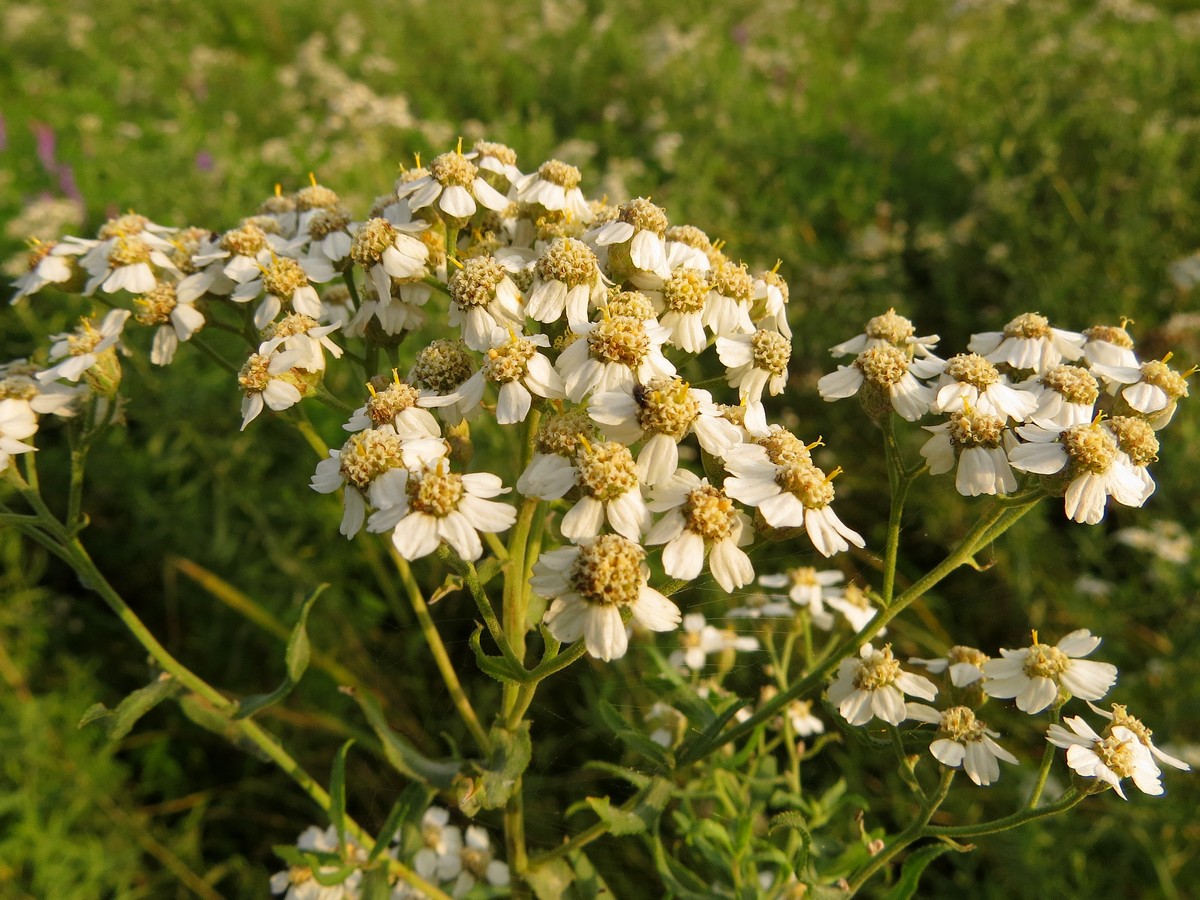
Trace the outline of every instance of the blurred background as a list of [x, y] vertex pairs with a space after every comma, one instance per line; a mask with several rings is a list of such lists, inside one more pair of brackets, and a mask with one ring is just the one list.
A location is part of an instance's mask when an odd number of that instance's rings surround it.
[[[1038, 311], [1072, 331], [1128, 317], [1143, 360], [1172, 351], [1181, 370], [1200, 362], [1200, 13], [1190, 2], [958, 0], [727, 1], [706, 12], [659, 0], [474, 0], [336, 5], [295, 0], [24, 4], [0, 3], [0, 299], [22, 269], [27, 239], [91, 233], [108, 217], [132, 209], [164, 225], [228, 228], [280, 185], [294, 191], [313, 173], [361, 215], [406, 165], [482, 137], [515, 147], [523, 171], [556, 156], [582, 168], [585, 194], [617, 201], [649, 194], [676, 223], [696, 224], [757, 270], [776, 264], [790, 285], [795, 354], [790, 389], [774, 412], [824, 440], [850, 472], [839, 481], [839, 513], [879, 547], [887, 506], [883, 459], [852, 454], [876, 440], [849, 404], [822, 405], [814, 381], [833, 366], [826, 349], [893, 305], [952, 353], [1021, 312]], [[392, 699], [389, 718], [429, 749], [438, 742], [418, 724], [439, 720], [447, 704], [419, 680], [420, 638], [381, 598], [390, 580], [370, 551], [337, 536], [337, 501], [308, 491], [314, 457], [284, 424], [266, 417], [240, 436], [237, 386], [183, 349], [173, 368], [153, 372], [142, 355], [128, 362], [129, 424], [93, 454], [85, 542], [111, 579], [173, 652], [218, 686], [237, 693], [271, 689], [283, 673], [280, 641], [239, 611], [240, 591], [286, 626], [313, 583], [335, 582], [309, 622], [315, 646]], [[0, 530], [0, 897], [40, 898], [266, 896], [272, 844], [291, 842], [319, 813], [280, 773], [163, 705], [114, 747], [76, 722], [95, 701], [113, 705], [148, 679], [147, 661], [105, 608], [37, 549]], [[1050, 639], [1082, 626], [1108, 639], [1097, 655], [1122, 669], [1117, 695], [1176, 753], [1200, 764], [1200, 612], [1195, 537], [1200, 415], [1185, 403], [1163, 439], [1157, 492], [1142, 511], [1112, 509], [1099, 527], [1068, 526], [1055, 503], [1004, 538], [986, 572], [952, 577], [896, 631], [898, 648], [923, 655], [968, 638], [979, 647], [1024, 646], [1031, 626]], [[1166, 797], [1095, 798], [1065, 820], [983, 841], [973, 854], [938, 858], [924, 878], [922, 896], [1188, 896], [1200, 877], [1196, 778], [1169, 772]], [[582, 664], [544, 706], [538, 739], [547, 797], [605, 742], [583, 743], [587, 706], [601, 696], [619, 704], [625, 678]], [[265, 717], [313, 771], [325, 773], [354, 713], [336, 691], [339, 676], [313, 670], [291, 700]], [[976, 508], [941, 484], [915, 489], [905, 533], [909, 578], [968, 525]], [[0, 311], [0, 361], [29, 354], [86, 309], [79, 300], [48, 293]], [[884, 762], [848, 747], [837, 763], [854, 769], [875, 826], [903, 821]], [[377, 827], [403, 784], [361, 755], [350, 803], [360, 820]], [[596, 845], [595, 862], [619, 896], [647, 896], [640, 852], [611, 839]], [[52, 498], [66, 462], [51, 425], [38, 434], [39, 464]], [[472, 609], [452, 599], [442, 618], [465, 668]], [[1021, 785], [962, 793], [957, 806], [1004, 810]], [[530, 839], [550, 846], [568, 829], [561, 810], [548, 809]], [[339, 418], [313, 413], [330, 441]], [[801, 563], [781, 548], [772, 563]]]

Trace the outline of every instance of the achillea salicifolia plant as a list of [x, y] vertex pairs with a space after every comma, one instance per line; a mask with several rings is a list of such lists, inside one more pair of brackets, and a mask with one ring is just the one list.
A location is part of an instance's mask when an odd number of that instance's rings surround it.
[[[198, 699], [290, 774], [330, 820], [279, 851], [289, 867], [271, 879], [272, 892], [292, 898], [561, 895], [577, 877], [597, 883], [584, 850], [605, 833], [644, 842], [664, 889], [683, 897], [853, 894], [915, 842], [972, 838], [1066, 810], [1107, 787], [1162, 793], [1160, 763], [1182, 768], [1122, 706], [1082, 708], [1109, 696], [1118, 671], [1093, 655], [1102, 641], [1085, 629], [992, 654], [959, 644], [938, 658], [901, 660], [886, 637], [892, 620], [1046, 499], [1077, 523], [1099, 523], [1111, 503], [1140, 508], [1151, 496], [1158, 439], [1189, 387], [1169, 359], [1140, 361], [1124, 323], [1064, 331], [1031, 311], [949, 353], [891, 309], [832, 351], [845, 360], [817, 384], [825, 401], [852, 398], [882, 433], [892, 500], [878, 567], [862, 569], [870, 522], [837, 500], [838, 449], [769, 421], [767, 399], [785, 391], [791, 346], [784, 277], [729, 258], [720, 244], [643, 197], [617, 206], [584, 198], [577, 169], [555, 160], [522, 174], [509, 147], [482, 142], [406, 171], [370, 211], [353, 211], [317, 181], [293, 194], [277, 193], [225, 231], [160, 226], [134, 213], [107, 222], [96, 237], [35, 246], [14, 302], [57, 290], [93, 299], [95, 312], [32, 359], [7, 363], [0, 386], [0, 465], [7, 482], [2, 519], [59, 557], [100, 593], [160, 666], [159, 677], [114, 711], [96, 710], [119, 733], [165, 696]], [[83, 546], [83, 468], [89, 448], [122, 420], [122, 355], [146, 349], [154, 365], [225, 365], [229, 372], [231, 430], [277, 414], [320, 451], [310, 488], [341, 497], [341, 535], [385, 544], [468, 742], [441, 760], [425, 757], [396, 732], [368, 691], [351, 692], [408, 787], [385, 822], [370, 831], [346, 813], [346, 744], [327, 792], [253, 716], [286, 696], [308, 664], [308, 598], [288, 646], [288, 679], [276, 693], [233, 699], [204, 681], [160, 645], [92, 563]], [[563, 844], [528, 847], [523, 814], [537, 693], [584, 655], [597, 666], [641, 666], [644, 715], [597, 710], [625, 747], [593, 763], [607, 777], [628, 782], [622, 801], [583, 793], [569, 813], [586, 819]], [[898, 591], [896, 574], [904, 500], [914, 480], [927, 476], [980, 504], [978, 521], [933, 569]], [[900, 818], [915, 804], [910, 824], [890, 836], [855, 823], [833, 766], [806, 765], [849, 738], [879, 749], [910, 795], [891, 799]], [[960, 769], [978, 787], [1016, 777], [1013, 766], [1031, 769], [1022, 806], [987, 821], [957, 824], [945, 804]], [[61, 419], [71, 445], [72, 474], [65, 511], [52, 511], [39, 491], [34, 452], [41, 427]], [[451, 661], [430, 603], [464, 589], [478, 608], [471, 671]], [[304, 411], [315, 402], [343, 411], [345, 432], [329, 448]], [[1057, 749], [1065, 747], [1071, 786], [1044, 800]], [[794, 567], [762, 566], [754, 554], [768, 544], [797, 549]], [[218, 329], [244, 340], [241, 359], [231, 364], [207, 338]], [[705, 607], [684, 617], [676, 596], [700, 583]], [[919, 461], [905, 457], [901, 428], [924, 429]], [[510, 453], [473, 453], [481, 436]], [[732, 672], [758, 696], [731, 693]], [[819, 571], [813, 553], [839, 566]]]

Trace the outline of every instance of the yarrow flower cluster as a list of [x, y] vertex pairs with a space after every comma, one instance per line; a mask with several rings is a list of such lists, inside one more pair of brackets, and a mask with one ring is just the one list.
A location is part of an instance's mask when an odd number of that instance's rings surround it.
[[[319, 454], [309, 487], [341, 499], [340, 534], [365, 542], [381, 535], [479, 758], [462, 758], [426, 786], [459, 797], [458, 813], [416, 802], [406, 823], [368, 854], [337, 828], [305, 830], [270, 885], [285, 900], [350, 900], [378, 887], [382, 864], [392, 900], [432, 890], [491, 896], [541, 864], [556, 877], [572, 866], [550, 867], [510, 841], [511, 874], [481, 826], [451, 820], [499, 808], [521, 842], [521, 773], [532, 757], [525, 715], [540, 682], [585, 655], [606, 664], [656, 640], [671, 652], [648, 651], [631, 671], [664, 696], [639, 708], [653, 734], [628, 740], [628, 748], [665, 767], [740, 739], [789, 757], [789, 789], [798, 790], [801, 762], [850, 727], [887, 734], [927, 815], [941, 802], [916, 777], [914, 745], [937, 760], [946, 789], [959, 769], [977, 786], [991, 786], [1019, 757], [1000, 734], [984, 704], [1011, 700], [1020, 713], [1052, 719], [1044, 738], [1063, 749], [1081, 794], [1130, 780], [1145, 793], [1162, 793], [1160, 765], [1188, 767], [1152, 743], [1150, 730], [1119, 705], [1092, 711], [1108, 722], [1098, 732], [1080, 716], [1061, 717], [1068, 704], [1103, 700], [1118, 679], [1114, 665], [1089, 658], [1101, 642], [1086, 629], [990, 655], [964, 644], [903, 665], [892, 650], [910, 636], [892, 620], [955, 566], [967, 563], [1038, 499], [1059, 498], [1072, 522], [1098, 524], [1112, 502], [1140, 508], [1156, 490], [1149, 470], [1193, 372], [1139, 356], [1125, 321], [1068, 332], [1032, 311], [968, 340], [965, 351], [939, 357], [940, 341], [891, 308], [830, 350], [841, 362], [816, 383], [826, 402], [854, 397], [882, 433], [893, 509], [882, 541], [859, 520], [871, 510], [822, 438], [771, 420], [790, 379], [789, 289], [779, 266], [759, 272], [646, 196], [614, 203], [586, 199], [581, 170], [555, 159], [524, 172], [513, 149], [486, 141], [465, 152], [462, 145], [408, 169], [367, 209], [357, 211], [314, 177], [293, 193], [278, 187], [255, 211], [221, 230], [163, 227], [133, 212], [107, 222], [95, 236], [35, 246], [13, 302], [53, 290], [74, 291], [103, 303], [39, 355], [0, 366], [0, 471], [25, 494], [46, 416], [70, 419], [73, 439], [121, 420], [122, 357], [144, 347], [153, 365], [174, 365], [192, 351], [223, 364], [241, 397], [240, 426], [292, 425]], [[922, 475], [950, 475], [960, 496], [999, 498], [933, 577], [915, 578], [897, 564], [908, 485]], [[473, 709], [429, 610], [451, 593], [475, 603], [482, 621], [467, 645], [484, 673], [502, 683], [503, 713], [486, 720]], [[642, 815], [587, 798], [604, 827], [642, 828]], [[921, 423], [920, 460], [904, 461], [903, 423]], [[757, 679], [758, 707], [732, 693], [734, 679]], [[72, 495], [73, 523], [38, 535], [76, 534], [84, 524]], [[433, 574], [442, 584], [427, 601], [419, 580]], [[338, 410], [339, 421], [308, 414], [319, 404]], [[406, 778], [419, 769], [397, 750]]]
[[[1194, 370], [1179, 372], [1167, 365], [1171, 357], [1139, 363], [1125, 321], [1119, 326], [1095, 326], [1079, 334], [1055, 328], [1041, 315], [1027, 312], [1011, 320], [1003, 331], [973, 335], [967, 351], [944, 359], [934, 356], [938, 337], [914, 338], [913, 324], [892, 310], [869, 321], [865, 333], [832, 348], [835, 355], [857, 352], [855, 362], [821, 378], [817, 390], [829, 402], [858, 394], [867, 413], [878, 420], [894, 412], [914, 423], [930, 414], [944, 417], [940, 423], [924, 426], [932, 435], [920, 450], [932, 475], [954, 472], [956, 489], [965, 496], [1012, 495], [1032, 486], [1064, 498], [1064, 511], [1071, 520], [1094, 525], [1102, 520], [1109, 498], [1124, 506], [1141, 507], [1155, 488], [1146, 466], [1158, 459], [1157, 431], [1168, 423], [1180, 399], [1188, 395], [1187, 379]], [[1037, 480], [1019, 478], [1019, 472], [1042, 477]]]

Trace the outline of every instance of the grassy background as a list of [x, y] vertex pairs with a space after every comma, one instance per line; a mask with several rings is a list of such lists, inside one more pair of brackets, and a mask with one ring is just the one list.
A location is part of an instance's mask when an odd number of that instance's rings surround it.
[[[420, 2], [339, 9], [299, 2], [94, 4], [76, 2], [2, 5], [0, 19], [0, 258], [18, 255], [28, 233], [85, 232], [128, 207], [166, 224], [227, 227], [280, 184], [295, 189], [313, 172], [361, 211], [392, 182], [398, 164], [482, 135], [514, 146], [526, 168], [553, 154], [582, 166], [590, 194], [652, 195], [676, 222], [692, 222], [759, 267], [780, 260], [791, 287], [796, 351], [791, 409], [808, 435], [824, 434], [835, 451], [854, 445], [860, 425], [816, 400], [811, 384], [830, 364], [824, 349], [891, 304], [954, 347], [1028, 309], [1075, 329], [1129, 315], [1145, 356], [1175, 350], [1186, 366], [1200, 361], [1195, 292], [1171, 282], [1169, 264], [1200, 248], [1200, 15], [1183, 2], [730, 2], [704, 13], [661, 2]], [[115, 748], [73, 725], [93, 701], [112, 703], [147, 679], [146, 661], [96, 601], [38, 553], [0, 532], [0, 628], [9, 690], [1, 692], [0, 895], [60, 898], [189, 896], [179, 873], [192, 871], [229, 897], [264, 895], [272, 843], [290, 841], [316, 814], [278, 775], [164, 706]], [[340, 585], [313, 614], [315, 642], [395, 700], [397, 722], [439, 721], [446, 705], [413, 675], [419, 645], [367, 551], [336, 536], [337, 504], [306, 489], [313, 459], [281, 422], [263, 420], [238, 437], [237, 393], [224, 375], [202, 371], [187, 354], [165, 374], [131, 362], [129, 427], [95, 455], [91, 468], [89, 545], [116, 584], [178, 655], [223, 689], [252, 692], [273, 686], [283, 669], [279, 646], [172, 568], [175, 555], [205, 565], [290, 623], [298, 597], [321, 579]], [[1121, 667], [1120, 698], [1177, 746], [1200, 743], [1197, 573], [1112, 542], [1118, 528], [1164, 521], [1193, 532], [1198, 417], [1187, 407], [1164, 437], [1158, 492], [1140, 514], [1114, 512], [1097, 528], [1067, 527], [1055, 509], [1011, 534], [989, 572], [952, 578], [901, 634], [909, 650], [970, 636], [982, 647], [1019, 645], [1031, 625], [1055, 635], [1083, 625], [1109, 638], [1101, 653]], [[924, 891], [1009, 897], [1036, 883], [1044, 896], [1185, 896], [1197, 879], [1194, 780], [1169, 774], [1166, 799], [1095, 800], [1067, 821], [985, 842], [975, 854], [934, 863]], [[603, 741], [581, 741], [584, 699], [620, 695], [621, 682], [582, 666], [538, 719], [548, 793], [570, 781], [578, 758], [605, 753]], [[270, 722], [315, 770], [324, 771], [345, 728], [321, 709], [355, 722], [331, 679], [315, 674]], [[912, 574], [970, 520], [972, 506], [948, 500], [944, 483], [914, 494], [907, 530]], [[0, 359], [28, 353], [82, 309], [48, 295], [0, 313]], [[853, 525], [882, 520], [882, 463], [840, 451], [839, 497]], [[365, 763], [356, 774], [352, 808], [377, 825], [400, 784]], [[645, 866], [634, 850], [603, 841], [596, 852], [622, 897], [620, 866]], [[878, 762], [849, 751], [838, 762], [865, 771], [867, 787], [887, 795]], [[442, 613], [452, 640], [468, 634], [472, 612], [458, 601]], [[555, 842], [562, 810], [547, 809], [535, 841]], [[40, 454], [44, 473], [63, 472], [52, 448]], [[1079, 573], [1107, 586], [1102, 594], [1078, 589]], [[332, 440], [338, 422], [317, 412], [318, 425]], [[960, 807], [1001, 802], [964, 792]], [[902, 814], [875, 803], [876, 825]]]

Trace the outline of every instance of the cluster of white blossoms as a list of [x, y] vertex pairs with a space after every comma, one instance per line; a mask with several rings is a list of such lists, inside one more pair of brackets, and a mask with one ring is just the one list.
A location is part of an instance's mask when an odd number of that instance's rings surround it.
[[827, 693], [828, 699], [851, 725], [862, 726], [877, 718], [894, 727], [909, 719], [939, 727], [929, 752], [949, 768], [962, 768], [975, 784], [987, 786], [999, 778], [999, 761], [1018, 763], [1017, 758], [994, 740], [1000, 736], [976, 716], [988, 698], [1015, 699], [1018, 710], [1034, 716], [1052, 708], [1056, 712], [1074, 698], [1086, 701], [1092, 710], [1110, 721], [1103, 735], [1097, 734], [1080, 716], [1066, 719], [1070, 731], [1055, 722], [1048, 728], [1047, 739], [1056, 746], [1068, 748], [1068, 764], [1080, 775], [1112, 785], [1123, 798], [1119, 781], [1129, 776], [1144, 793], [1161, 794], [1157, 761], [1188, 771], [1188, 765], [1153, 746], [1150, 730], [1115, 703], [1108, 713], [1090, 702], [1102, 699], [1116, 682], [1118, 669], [1110, 664], [1086, 659], [1102, 641], [1083, 628], [1050, 645], [1039, 642], [1035, 631], [1030, 647], [1002, 650], [995, 660], [973, 647], [954, 646], [941, 658], [908, 660], [949, 681], [941, 690], [949, 699], [946, 709], [905, 701], [905, 694], [932, 701], [940, 691], [928, 678], [903, 671], [887, 645], [879, 651], [865, 643], [858, 658], [843, 659]]
[[[365, 850], [348, 837], [341, 844], [334, 825], [323, 829], [310, 825], [298, 838], [292, 866], [271, 876], [270, 892], [284, 900], [358, 900], [361, 896], [366, 866], [381, 867], [390, 859], [404, 862], [423, 879], [457, 898], [466, 896], [477, 884], [500, 889], [510, 884], [509, 866], [496, 858], [487, 831], [477, 826], [469, 826], [464, 830], [450, 823], [450, 813], [445, 808], [434, 806], [426, 810], [415, 835], [398, 834], [394, 842], [380, 853], [380, 862], [372, 861]], [[391, 900], [417, 900], [427, 895], [389, 873], [387, 897]]]
[[[364, 216], [353, 214], [333, 190], [315, 181], [290, 195], [278, 189], [253, 213], [222, 232], [161, 226], [133, 213], [109, 221], [96, 237], [36, 246], [16, 300], [49, 287], [103, 297], [112, 312], [57, 342], [49, 366], [35, 372], [39, 386], [78, 381], [110, 390], [128, 324], [153, 327], [151, 359], [165, 365], [209, 323], [247, 336], [252, 349], [238, 370], [243, 429], [266, 409], [281, 412], [309, 397], [331, 402], [325, 382], [327, 360], [341, 360], [344, 349], [367, 370], [369, 395], [345, 425], [351, 437], [316, 468], [313, 489], [344, 494], [342, 533], [389, 532], [400, 555], [411, 561], [446, 546], [465, 561], [479, 560], [487, 540], [511, 527], [524, 501], [541, 501], [556, 510], [550, 544], [533, 566], [533, 584], [551, 602], [545, 623], [558, 640], [585, 639], [591, 655], [609, 660], [625, 653], [629, 620], [652, 630], [674, 629], [682, 619], [675, 605], [647, 585], [646, 553], [659, 547], [666, 577], [685, 582], [707, 575], [726, 593], [742, 588], [756, 577], [747, 549], [760, 535], [805, 533], [826, 557], [865, 541], [833, 512], [834, 478], [812, 460], [810, 444], [768, 421], [763, 398], [783, 392], [792, 348], [786, 313], [787, 285], [776, 269], [753, 273], [694, 226], [670, 224], [665, 210], [643, 197], [616, 206], [585, 199], [578, 169], [555, 159], [523, 174], [510, 147], [481, 141], [468, 153], [460, 147], [404, 172]], [[516, 443], [533, 449], [507, 484], [497, 472], [471, 471], [462, 445], [480, 414], [521, 433]], [[3, 456], [26, 451], [32, 433], [25, 409], [3, 408]], [[708, 390], [690, 383], [708, 376]]]
[[1098, 325], [1077, 333], [1052, 327], [1045, 317], [1031, 312], [1016, 317], [1001, 331], [972, 335], [966, 352], [943, 358], [936, 355], [938, 336], [916, 337], [913, 323], [891, 310], [870, 320], [863, 334], [833, 348], [834, 355], [857, 354], [853, 361], [819, 380], [819, 394], [830, 401], [857, 395], [874, 418], [895, 412], [912, 423], [930, 415], [942, 416], [941, 423], [923, 426], [932, 434], [920, 450], [932, 475], [954, 472], [957, 491], [966, 496], [1016, 494], [1022, 487], [1018, 472], [1041, 476], [1042, 489], [1065, 498], [1065, 515], [1077, 522], [1094, 524], [1102, 520], [1109, 497], [1125, 506], [1140, 507], [1156, 488], [1147, 468], [1157, 457], [1159, 445], [1155, 432], [1169, 423], [1179, 400], [1188, 395], [1187, 379], [1194, 370], [1180, 373], [1169, 365], [1170, 353], [1161, 360], [1139, 361], [1126, 326]]

